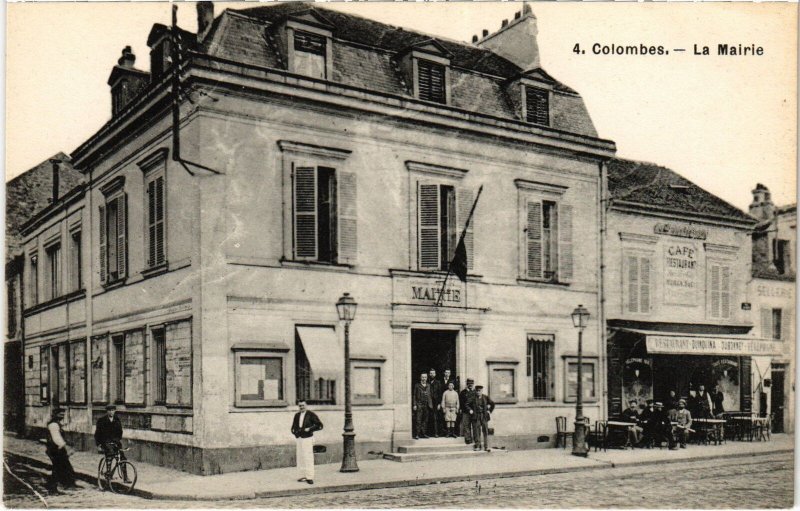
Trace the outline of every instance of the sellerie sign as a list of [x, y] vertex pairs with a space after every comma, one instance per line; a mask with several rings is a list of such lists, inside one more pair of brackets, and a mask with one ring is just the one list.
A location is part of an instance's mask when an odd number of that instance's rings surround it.
[[706, 229], [683, 224], [659, 223], [654, 226], [655, 234], [667, 235], [679, 237], [703, 240], [707, 239], [707, 231]]
[[731, 339], [693, 336], [647, 335], [646, 340], [647, 351], [651, 354], [692, 354], [715, 355], [779, 355], [781, 351], [781, 344], [777, 342], [754, 339]]
[[692, 243], [677, 242], [668, 244], [665, 248], [665, 261], [664, 282], [665, 304], [693, 306], [697, 304], [698, 277], [698, 252], [696, 246]]

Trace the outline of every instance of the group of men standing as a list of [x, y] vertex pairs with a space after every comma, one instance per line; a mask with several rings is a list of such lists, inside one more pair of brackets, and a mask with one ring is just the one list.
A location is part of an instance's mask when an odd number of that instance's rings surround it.
[[419, 382], [415, 384], [412, 395], [412, 407], [414, 419], [413, 432], [413, 439], [445, 436], [450, 437], [463, 436], [466, 444], [474, 443], [474, 450], [489, 450], [488, 439], [488, 424], [496, 404], [483, 392], [483, 386], [474, 386], [474, 379], [468, 378], [466, 387], [458, 393], [456, 380], [452, 378], [450, 369], [445, 369], [442, 379], [438, 379], [434, 368], [427, 373], [421, 373]]

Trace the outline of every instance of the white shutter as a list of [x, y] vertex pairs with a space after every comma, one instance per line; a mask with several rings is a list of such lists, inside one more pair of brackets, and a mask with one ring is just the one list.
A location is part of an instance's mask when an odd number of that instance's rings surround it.
[[526, 205], [527, 213], [526, 243], [527, 263], [527, 277], [533, 279], [541, 279], [543, 275], [542, 238], [542, 205], [541, 201], [533, 200], [529, 200]]
[[761, 308], [760, 315], [761, 313], [761, 337], [765, 339], [772, 339], [772, 310], [768, 308]]
[[720, 266], [712, 265], [711, 267], [710, 290], [710, 304], [711, 316], [718, 318], [720, 317]]
[[117, 264], [118, 278], [124, 278], [127, 274], [126, 270], [127, 266], [127, 194], [123, 194], [116, 199], [117, 203]]
[[314, 167], [297, 167], [294, 173], [294, 255], [296, 259], [318, 259], [318, 248], [317, 244], [318, 236], [317, 230], [318, 226], [317, 217], [317, 173]]
[[[472, 191], [465, 187], [459, 187], [457, 191], [458, 215], [458, 229], [463, 229], [473, 204], [474, 199], [474, 195]], [[467, 258], [467, 270], [473, 270], [474, 266], [473, 254], [474, 240], [473, 228], [476, 220], [475, 214], [474, 214], [464, 234], [464, 241]], [[451, 249], [455, 251], [455, 245]], [[461, 233], [459, 230], [459, 237]]]
[[337, 172], [338, 208], [338, 234], [339, 238], [338, 251], [339, 262], [345, 264], [355, 264], [357, 256], [357, 182], [356, 175], [351, 172]]
[[107, 234], [106, 225], [106, 210], [105, 206], [99, 206], [99, 248], [100, 270], [100, 282], [104, 284], [107, 278], [107, 243], [106, 238]]
[[788, 308], [782, 309], [781, 326], [781, 340], [785, 342], [792, 342], [794, 341], [791, 335], [792, 331], [791, 324], [792, 326], [792, 309]]
[[440, 270], [440, 217], [439, 186], [435, 184], [426, 184], [418, 183], [418, 224], [419, 270]]
[[559, 204], [557, 213], [558, 219], [558, 280], [565, 283], [571, 281], [573, 277], [573, 246], [572, 223], [573, 210], [572, 206]]
[[727, 319], [731, 317], [731, 310], [730, 295], [731, 297], [730, 267], [724, 266], [720, 268], [720, 317]]
[[637, 256], [627, 256], [628, 290], [628, 303], [627, 310], [630, 312], [639, 312], [639, 276], [638, 263], [639, 261]]
[[651, 303], [650, 305], [651, 290], [650, 259], [647, 257], [642, 257], [639, 259], [640, 265], [640, 307], [639, 312], [644, 313], [648, 313], [650, 310]]

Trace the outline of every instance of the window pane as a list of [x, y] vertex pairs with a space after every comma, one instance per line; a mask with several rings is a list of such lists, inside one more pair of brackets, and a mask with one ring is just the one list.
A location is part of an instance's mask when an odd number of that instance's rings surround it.
[[240, 401], [252, 401], [283, 400], [283, 384], [282, 359], [275, 357], [242, 357], [240, 360], [238, 384], [238, 392]]
[[772, 309], [772, 338], [777, 340], [781, 340], [782, 324], [782, 313], [781, 309]]
[[554, 342], [545, 335], [543, 339], [539, 337], [529, 338], [528, 351], [528, 367], [527, 374], [530, 379], [530, 384], [532, 387], [531, 395], [533, 400], [553, 400], [553, 350]]
[[191, 321], [182, 321], [177, 323], [171, 323], [166, 326], [166, 357], [167, 403], [178, 405], [190, 405], [192, 396], [192, 359], [191, 336]]
[[152, 329], [153, 343], [154, 377], [154, 401], [157, 403], [164, 403], [166, 400], [166, 354], [165, 331], [163, 328]]
[[86, 378], [85, 355], [86, 344], [81, 341], [70, 344], [70, 351], [71, 362], [70, 369], [70, 401], [73, 403], [83, 404], [86, 400], [85, 390], [86, 390], [85, 382]]
[[42, 402], [49, 402], [50, 395], [49, 392], [50, 366], [50, 350], [47, 346], [40, 349], [40, 397]]
[[68, 344], [63, 344], [58, 348], [57, 369], [58, 395], [58, 401], [61, 403], [66, 403], [68, 399]]
[[514, 369], [508, 368], [496, 368], [491, 371], [491, 378], [490, 385], [491, 397], [496, 399], [503, 398], [511, 398], [515, 397], [514, 384]]
[[[594, 363], [583, 363], [583, 369], [582, 373], [583, 381], [583, 398], [586, 399], [595, 397], [594, 369]], [[578, 366], [577, 362], [570, 362], [568, 365], [568, 372], [567, 376], [568, 380], [568, 397], [573, 398], [577, 398], [577, 374]]]
[[92, 339], [91, 352], [92, 390], [91, 394], [93, 402], [107, 402], [109, 398], [108, 389], [108, 376], [109, 364], [108, 341], [107, 337], [104, 336], [100, 337], [95, 337]]
[[113, 356], [113, 363], [112, 372], [114, 380], [114, 386], [113, 393], [114, 401], [122, 401], [124, 396], [123, 392], [124, 390], [124, 336], [115, 336], [113, 340], [114, 349]]
[[368, 398], [380, 398], [380, 369], [376, 367], [371, 368], [367, 367], [357, 367], [353, 369], [353, 394], [355, 397]]

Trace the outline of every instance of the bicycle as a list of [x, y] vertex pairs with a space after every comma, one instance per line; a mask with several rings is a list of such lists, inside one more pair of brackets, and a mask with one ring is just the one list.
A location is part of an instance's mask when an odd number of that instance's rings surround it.
[[131, 493], [137, 481], [137, 474], [135, 466], [129, 461], [121, 459], [121, 453], [130, 449], [115, 448], [112, 455], [107, 455], [100, 446], [97, 450], [104, 454], [99, 463], [97, 480], [99, 489], [104, 492], [107, 487], [114, 493], [125, 494]]

